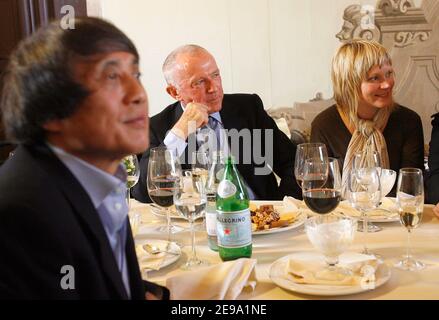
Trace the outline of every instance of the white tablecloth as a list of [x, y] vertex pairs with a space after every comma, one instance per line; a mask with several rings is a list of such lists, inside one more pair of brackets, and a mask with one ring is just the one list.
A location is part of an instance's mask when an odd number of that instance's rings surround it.
[[[381, 255], [385, 262], [391, 269], [391, 278], [386, 284], [374, 290], [352, 295], [325, 297], [300, 294], [282, 289], [275, 285], [269, 278], [270, 265], [276, 260], [291, 253], [314, 250], [306, 236], [303, 226], [294, 230], [289, 230], [273, 234], [253, 236], [253, 253], [252, 258], [257, 259], [256, 272], [258, 283], [254, 291], [250, 292], [243, 292], [237, 299], [281, 300], [286, 299], [429, 299], [439, 299], [439, 220], [432, 214], [432, 205], [425, 205], [423, 218], [419, 227], [412, 232], [411, 243], [414, 257], [424, 262], [427, 266], [424, 270], [415, 272], [403, 271], [392, 266], [397, 261], [406, 253], [407, 231], [399, 222], [380, 223], [384, 230], [376, 233], [368, 233], [368, 247], [375, 253]], [[148, 205], [133, 201], [130, 209], [141, 213], [141, 225], [135, 239], [139, 243], [147, 239], [166, 239], [166, 235], [158, 231], [159, 227], [167, 224], [165, 220], [156, 216], [151, 213]], [[168, 277], [179, 274], [184, 273], [179, 267], [185, 263], [190, 252], [190, 236], [189, 229], [173, 235], [173, 240], [183, 244], [183, 255], [177, 262], [158, 271], [143, 272], [144, 279], [164, 285]], [[207, 235], [202, 229], [202, 225], [198, 224], [196, 249], [199, 256], [213, 264], [221, 262], [218, 253], [210, 250], [207, 245]], [[357, 233], [354, 244], [348, 250], [361, 252], [363, 244], [363, 233]], [[188, 228], [188, 224], [184, 220], [174, 219], [173, 222]]]

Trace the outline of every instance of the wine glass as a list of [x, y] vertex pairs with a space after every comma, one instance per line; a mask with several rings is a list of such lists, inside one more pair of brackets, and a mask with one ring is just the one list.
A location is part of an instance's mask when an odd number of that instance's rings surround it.
[[326, 268], [316, 273], [316, 277], [325, 280], [342, 280], [347, 276], [352, 275], [352, 271], [348, 269], [337, 266], [339, 261], [339, 257], [351, 244], [354, 238], [355, 232], [357, 228], [357, 220], [346, 216], [326, 215], [319, 215], [309, 218], [305, 223], [305, 230], [308, 238], [314, 247], [325, 256]]
[[302, 188], [302, 184], [304, 173], [305, 168], [304, 168], [306, 160], [311, 158], [323, 160], [327, 160], [328, 157], [327, 152], [326, 145], [322, 143], [302, 143], [297, 146], [295, 158], [294, 173], [297, 182], [300, 188]]
[[140, 213], [136, 212], [131, 212], [130, 207], [131, 209], [130, 202], [130, 192], [131, 188], [137, 184], [139, 179], [140, 173], [140, 168], [137, 156], [135, 155], [129, 155], [123, 158], [122, 162], [125, 168], [127, 174], [127, 178], [126, 187], [127, 185], [126, 199], [128, 207], [128, 214], [133, 236], [136, 236], [140, 222]]
[[332, 212], [339, 204], [341, 197], [341, 177], [339, 164], [337, 159], [331, 157], [324, 160], [317, 158], [312, 158], [305, 161], [302, 187], [303, 199], [308, 208], [314, 212], [320, 214], [324, 214]]
[[126, 185], [127, 187], [126, 200], [129, 208], [130, 206], [130, 192], [131, 188], [137, 184], [139, 179], [140, 173], [140, 169], [138, 159], [136, 155], [129, 155], [125, 157], [124, 157], [122, 161], [123, 164], [125, 168], [127, 175], [127, 180]]
[[400, 221], [403, 226], [407, 228], [408, 233], [407, 242], [407, 255], [395, 265], [395, 266], [404, 270], [416, 271], [424, 268], [425, 264], [414, 259], [411, 255], [411, 248], [410, 237], [412, 230], [418, 226], [422, 219], [424, 200], [423, 177], [422, 170], [415, 168], [401, 168], [399, 174], [397, 188], [397, 206], [400, 217]]
[[[367, 152], [355, 152], [354, 156], [352, 168], [354, 169], [369, 168], [376, 168], [381, 184], [381, 175], [382, 171], [380, 154], [376, 151], [371, 151]], [[367, 226], [368, 229], [367, 232], [377, 232], [382, 230], [382, 228], [368, 221], [367, 221], [365, 225], [358, 224], [358, 231], [363, 232], [363, 226]], [[384, 196], [381, 191], [381, 197], [385, 197]], [[380, 203], [381, 205], [381, 200]]]
[[349, 176], [348, 181], [349, 198], [352, 207], [361, 212], [363, 223], [363, 227], [362, 231], [364, 232], [364, 249], [362, 253], [367, 254], [371, 254], [367, 247], [367, 236], [368, 230], [367, 226], [368, 220], [367, 212], [375, 209], [379, 206], [381, 198], [381, 188], [380, 179], [377, 168], [373, 167], [368, 167], [366, 168], [362, 168], [352, 169]]
[[[209, 172], [211, 165], [211, 161], [209, 158], [209, 153], [205, 151], [196, 151], [198, 152], [193, 152], [192, 157], [192, 174], [199, 179], [200, 179], [206, 189]], [[202, 223], [199, 224], [198, 229], [202, 231], [206, 229], [205, 222], [205, 218], [203, 214]]]
[[204, 182], [195, 175], [193, 170], [186, 170], [176, 185], [173, 196], [174, 203], [178, 213], [183, 217], [189, 221], [191, 234], [191, 256], [183, 267], [181, 269], [190, 270], [197, 266], [208, 265], [208, 262], [199, 259], [196, 254], [195, 243], [195, 238], [194, 221], [203, 215], [206, 207], [207, 201]]
[[148, 166], [147, 183], [147, 190], [151, 199], [155, 204], [164, 209], [166, 213], [167, 225], [165, 229], [161, 228], [160, 231], [166, 231], [167, 233], [168, 246], [170, 245], [171, 239], [171, 234], [182, 230], [171, 224], [171, 212], [170, 208], [173, 204], [173, 196], [176, 185], [181, 175], [181, 168], [176, 154], [172, 152], [165, 147], [158, 147], [150, 149], [150, 154]]

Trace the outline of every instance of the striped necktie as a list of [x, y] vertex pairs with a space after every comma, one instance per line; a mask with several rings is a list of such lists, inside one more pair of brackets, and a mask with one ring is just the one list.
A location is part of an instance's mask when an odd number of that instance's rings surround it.
[[205, 153], [211, 154], [215, 151], [221, 149], [221, 141], [220, 137], [221, 131], [221, 126], [220, 122], [213, 117], [209, 116], [208, 123], [207, 125], [201, 128], [197, 134], [198, 151], [207, 152]]

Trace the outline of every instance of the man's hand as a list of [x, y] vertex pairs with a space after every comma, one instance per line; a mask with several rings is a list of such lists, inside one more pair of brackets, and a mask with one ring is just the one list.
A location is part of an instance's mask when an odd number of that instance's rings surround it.
[[190, 103], [187, 104], [183, 113], [180, 118], [171, 130], [175, 134], [186, 141], [187, 137], [197, 129], [207, 124], [208, 122], [208, 107], [202, 104], [198, 103]]
[[433, 209], [434, 214], [439, 218], [439, 202]]

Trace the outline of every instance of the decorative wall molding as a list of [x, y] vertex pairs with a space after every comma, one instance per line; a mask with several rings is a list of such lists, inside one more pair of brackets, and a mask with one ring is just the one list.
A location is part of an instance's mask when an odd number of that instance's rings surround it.
[[430, 34], [428, 32], [422, 31], [418, 32], [416, 31], [412, 31], [406, 32], [408, 31], [404, 31], [395, 34], [395, 46], [398, 47], [402, 48], [411, 45], [415, 44], [417, 37], [420, 41], [424, 41], [428, 40]]
[[[414, 78], [416, 72], [420, 69], [425, 69], [427, 76], [427, 80], [432, 83], [439, 93], [439, 71], [437, 66], [438, 61], [438, 57], [434, 55], [429, 55], [427, 56], [414, 56], [410, 57], [408, 65], [403, 75], [399, 80], [399, 85], [395, 88], [395, 92], [407, 91], [411, 85], [410, 80]], [[406, 88], [403, 87], [406, 86]]]
[[374, 40], [385, 45], [384, 41], [389, 34], [394, 41], [394, 47], [403, 47], [412, 45], [418, 42], [422, 42], [427, 41], [432, 30], [432, 26], [428, 23], [423, 9], [415, 7], [412, 0], [380, 0], [376, 7], [354, 4], [349, 6], [345, 9], [343, 17], [344, 21], [342, 29], [336, 36], [339, 40], [343, 42], [358, 38], [369, 40]]
[[408, 8], [414, 8], [415, 6], [412, 0], [381, 0], [377, 6], [379, 10], [380, 8], [384, 14], [384, 15], [388, 16], [405, 14], [407, 12]]

